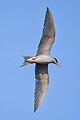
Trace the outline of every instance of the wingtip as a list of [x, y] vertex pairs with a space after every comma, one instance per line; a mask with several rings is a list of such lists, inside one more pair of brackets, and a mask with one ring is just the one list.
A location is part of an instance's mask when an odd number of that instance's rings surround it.
[[35, 113], [37, 109], [35, 105], [34, 108], [34, 113]]
[[34, 114], [36, 111], [36, 109], [34, 109]]
[[51, 11], [50, 10], [47, 6], [47, 11]]
[[47, 6], [47, 11], [49, 9]]
[[51, 14], [50, 10], [47, 6], [46, 14]]

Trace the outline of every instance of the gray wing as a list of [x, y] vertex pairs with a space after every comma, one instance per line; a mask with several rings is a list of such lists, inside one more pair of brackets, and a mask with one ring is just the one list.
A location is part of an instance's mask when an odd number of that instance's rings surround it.
[[46, 13], [45, 17], [44, 26], [41, 40], [40, 41], [37, 52], [37, 55], [42, 54], [50, 54], [50, 50], [54, 41], [55, 37], [55, 30], [53, 18], [51, 13], [48, 7]]
[[48, 64], [42, 64], [44, 65], [38, 64], [36, 64], [35, 71], [35, 76], [36, 80], [35, 87], [35, 94], [34, 107], [34, 111], [36, 111], [38, 107], [39, 107], [43, 100], [48, 87], [49, 80], [48, 69]]

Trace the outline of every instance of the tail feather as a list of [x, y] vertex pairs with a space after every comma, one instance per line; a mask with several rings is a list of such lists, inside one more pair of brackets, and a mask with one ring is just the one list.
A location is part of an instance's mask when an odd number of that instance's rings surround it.
[[23, 67], [32, 63], [27, 62], [24, 62], [20, 67]]
[[32, 57], [33, 56], [22, 56], [23, 58], [27, 60], [28, 59]]
[[30, 56], [21, 56], [24, 58], [24, 62], [23, 63], [20, 67], [22, 67], [30, 64], [32, 63], [30, 63], [26, 60], [32, 57]]

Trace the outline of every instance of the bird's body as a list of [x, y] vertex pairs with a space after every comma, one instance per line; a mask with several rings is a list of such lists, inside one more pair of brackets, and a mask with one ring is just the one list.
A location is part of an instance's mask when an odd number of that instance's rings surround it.
[[27, 62], [32, 63], [44, 64], [48, 64], [53, 62], [53, 58], [48, 55], [45, 55], [41, 54], [41, 55], [29, 58], [28, 60], [27, 58]]
[[38, 49], [35, 57], [27, 56], [23, 56], [25, 60], [22, 66], [21, 67], [25, 66], [29, 64], [35, 63], [36, 64], [35, 67], [35, 80], [36, 78], [35, 87], [35, 94], [34, 98], [35, 96], [34, 105], [34, 111], [36, 111], [38, 107], [39, 107], [43, 100], [48, 87], [49, 80], [48, 69], [48, 65], [49, 63], [53, 63], [59, 66], [57, 59], [50, 56], [50, 52], [53, 42], [54, 44], [55, 36], [55, 30], [53, 18], [51, 13], [48, 7], [46, 13], [45, 17], [44, 26], [42, 36], [40, 42], [38, 46]]

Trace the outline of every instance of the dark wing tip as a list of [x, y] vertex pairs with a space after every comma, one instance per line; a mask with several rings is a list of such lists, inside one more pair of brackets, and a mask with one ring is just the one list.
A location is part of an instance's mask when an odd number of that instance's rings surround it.
[[36, 108], [34, 108], [34, 112], [36, 112]]
[[50, 11], [48, 7], [47, 6], [47, 11]]
[[49, 10], [48, 6], [47, 8], [47, 12]]
[[47, 6], [47, 10], [46, 13], [49, 12], [50, 12], [50, 10]]
[[34, 109], [34, 111], [35, 113], [38, 108], [35, 104]]

